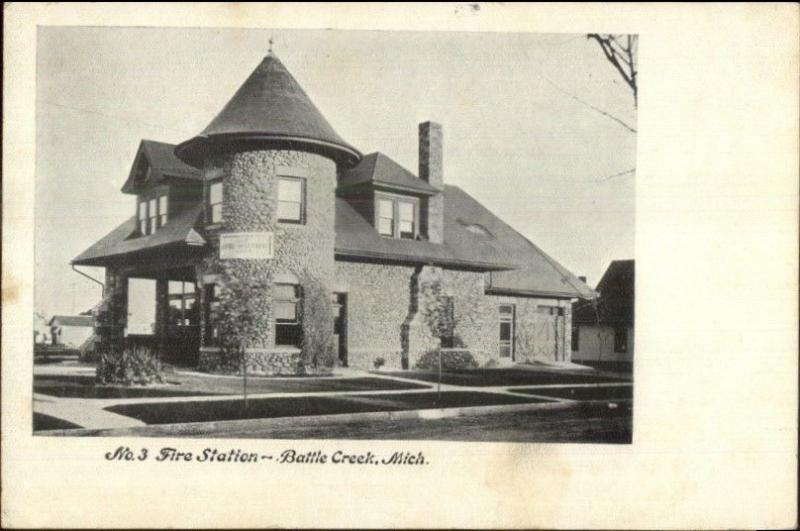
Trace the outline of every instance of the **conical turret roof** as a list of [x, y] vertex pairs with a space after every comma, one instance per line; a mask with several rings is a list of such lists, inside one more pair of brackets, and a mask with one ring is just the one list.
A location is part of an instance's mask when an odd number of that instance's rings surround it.
[[270, 52], [246, 80], [222, 110], [200, 134], [176, 147], [175, 154], [181, 159], [191, 164], [199, 164], [203, 154], [230, 143], [266, 143], [300, 147], [325, 154], [352, 166], [361, 159], [361, 154], [339, 136], [313, 103], [302, 88], [274, 53]]

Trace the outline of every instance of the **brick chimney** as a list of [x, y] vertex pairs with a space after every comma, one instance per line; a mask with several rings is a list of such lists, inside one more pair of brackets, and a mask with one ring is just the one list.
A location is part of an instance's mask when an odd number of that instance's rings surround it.
[[[429, 121], [419, 124], [419, 177], [438, 190], [443, 190], [443, 144], [442, 125]], [[426, 199], [423, 211], [423, 225], [426, 229], [429, 241], [436, 243], [443, 243], [444, 222], [443, 218], [444, 202], [443, 194], [441, 192]]]

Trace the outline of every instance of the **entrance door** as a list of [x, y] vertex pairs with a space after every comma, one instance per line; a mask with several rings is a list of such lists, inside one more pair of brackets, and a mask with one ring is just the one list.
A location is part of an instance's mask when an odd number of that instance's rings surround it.
[[564, 309], [560, 307], [551, 305], [539, 305], [537, 308], [538, 317], [537, 324], [535, 328], [535, 353], [536, 357], [544, 360], [563, 361], [566, 359], [564, 349], [565, 332], [564, 327], [565, 322]]
[[514, 361], [514, 350], [515, 324], [514, 320], [515, 314], [515, 305], [511, 304], [502, 304], [498, 306], [499, 316], [499, 331], [498, 352], [500, 361], [504, 361], [510, 363]]
[[339, 364], [344, 367], [348, 366], [347, 353], [347, 297], [346, 293], [334, 293], [334, 341], [337, 349]]
[[168, 280], [167, 285], [167, 304], [164, 327], [164, 346], [162, 359], [168, 363], [183, 366], [192, 367], [197, 365], [200, 340], [199, 311], [199, 303], [196, 283], [177, 280]]

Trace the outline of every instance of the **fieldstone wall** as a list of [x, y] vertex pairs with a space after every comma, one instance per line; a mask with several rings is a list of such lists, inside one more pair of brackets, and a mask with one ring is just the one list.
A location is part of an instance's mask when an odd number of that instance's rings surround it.
[[[205, 176], [223, 176], [222, 223], [208, 230], [209, 252], [198, 267], [198, 280], [211, 279], [216, 285], [220, 308], [217, 324], [222, 344], [244, 343], [247, 347], [269, 353], [259, 357], [261, 365], [272, 361], [284, 367], [283, 352], [275, 355], [274, 320], [272, 312], [272, 289], [275, 276], [289, 274], [301, 279], [309, 274], [330, 285], [334, 271], [334, 248], [336, 164], [320, 155], [288, 150], [257, 150], [237, 153], [207, 160], [204, 169]], [[219, 259], [219, 234], [231, 232], [274, 232], [274, 258], [270, 260]], [[305, 179], [306, 201], [305, 224], [277, 223], [278, 175], [298, 176]], [[205, 368], [232, 368], [226, 360], [216, 364], [209, 359], [212, 354], [205, 354], [201, 366]]]
[[[515, 304], [516, 309], [515, 322], [515, 362], [554, 361], [569, 361], [571, 356], [570, 346], [571, 320], [571, 308], [569, 302], [556, 299], [550, 299], [491, 295], [486, 297], [495, 309], [500, 304]], [[563, 309], [564, 316], [544, 314], [538, 311], [539, 306], [555, 306]], [[495, 332], [492, 337], [497, 337]]]
[[[569, 360], [569, 337], [565, 334], [571, 330], [571, 309], [568, 302], [551, 299], [489, 295], [485, 293], [485, 273], [446, 269], [430, 266], [417, 267], [340, 261], [336, 263], [336, 284], [348, 293], [348, 366], [372, 370], [376, 357], [384, 357], [386, 369], [413, 368], [425, 352], [439, 348], [440, 342], [431, 329], [429, 317], [439, 295], [454, 297], [454, 341], [456, 349], [468, 349], [480, 366], [494, 365], [499, 361], [498, 350], [499, 329], [498, 308], [500, 304], [515, 304], [515, 362]], [[539, 305], [562, 307], [565, 315], [561, 317], [538, 312]]]
[[412, 279], [411, 294], [411, 311], [403, 327], [405, 334], [408, 368], [414, 368], [422, 355], [426, 352], [440, 348], [441, 342], [434, 329], [434, 314], [439, 308], [439, 301], [441, 296], [445, 295], [443, 286], [444, 282], [444, 275], [441, 267], [424, 266], [416, 271]]
[[336, 265], [336, 282], [337, 290], [347, 291], [347, 320], [348, 366], [366, 369], [373, 369], [374, 358], [383, 357], [386, 361], [384, 368], [401, 369], [401, 355], [403, 348], [401, 333], [401, 326], [408, 317], [410, 305], [411, 280], [415, 270], [412, 266], [393, 265], [338, 261]]
[[390, 350], [370, 349], [356, 349], [348, 351], [348, 366], [365, 370], [376, 370], [375, 360], [381, 358], [384, 360], [384, 364], [378, 369], [393, 370], [398, 370], [402, 368], [403, 351], [399, 350], [395, 351]]
[[497, 357], [497, 339], [498, 335], [497, 308], [485, 294], [486, 278], [485, 273], [450, 270], [445, 270], [445, 289], [447, 294], [453, 297], [455, 318], [454, 341], [456, 347], [468, 347], [479, 364], [483, 366]]
[[[260, 349], [246, 349], [246, 357], [247, 375], [261, 376], [296, 375], [304, 373], [300, 349], [276, 349], [272, 350]], [[214, 348], [205, 347], [200, 350], [200, 369], [206, 372], [228, 374], [242, 374], [242, 362], [240, 353]]]

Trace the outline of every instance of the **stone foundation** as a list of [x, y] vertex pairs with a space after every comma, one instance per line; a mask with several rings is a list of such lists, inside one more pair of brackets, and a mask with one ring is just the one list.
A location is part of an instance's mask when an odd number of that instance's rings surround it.
[[365, 370], [375, 370], [374, 360], [378, 358], [382, 358], [386, 361], [381, 367], [382, 370], [398, 370], [402, 369], [402, 352], [399, 350], [352, 350], [348, 352], [348, 367]]
[[[259, 376], [298, 375], [305, 374], [301, 360], [301, 354], [299, 349], [247, 349], [246, 353], [247, 375]], [[235, 352], [229, 353], [217, 348], [203, 348], [200, 352], [199, 369], [205, 372], [227, 374], [241, 374], [241, 355]]]

